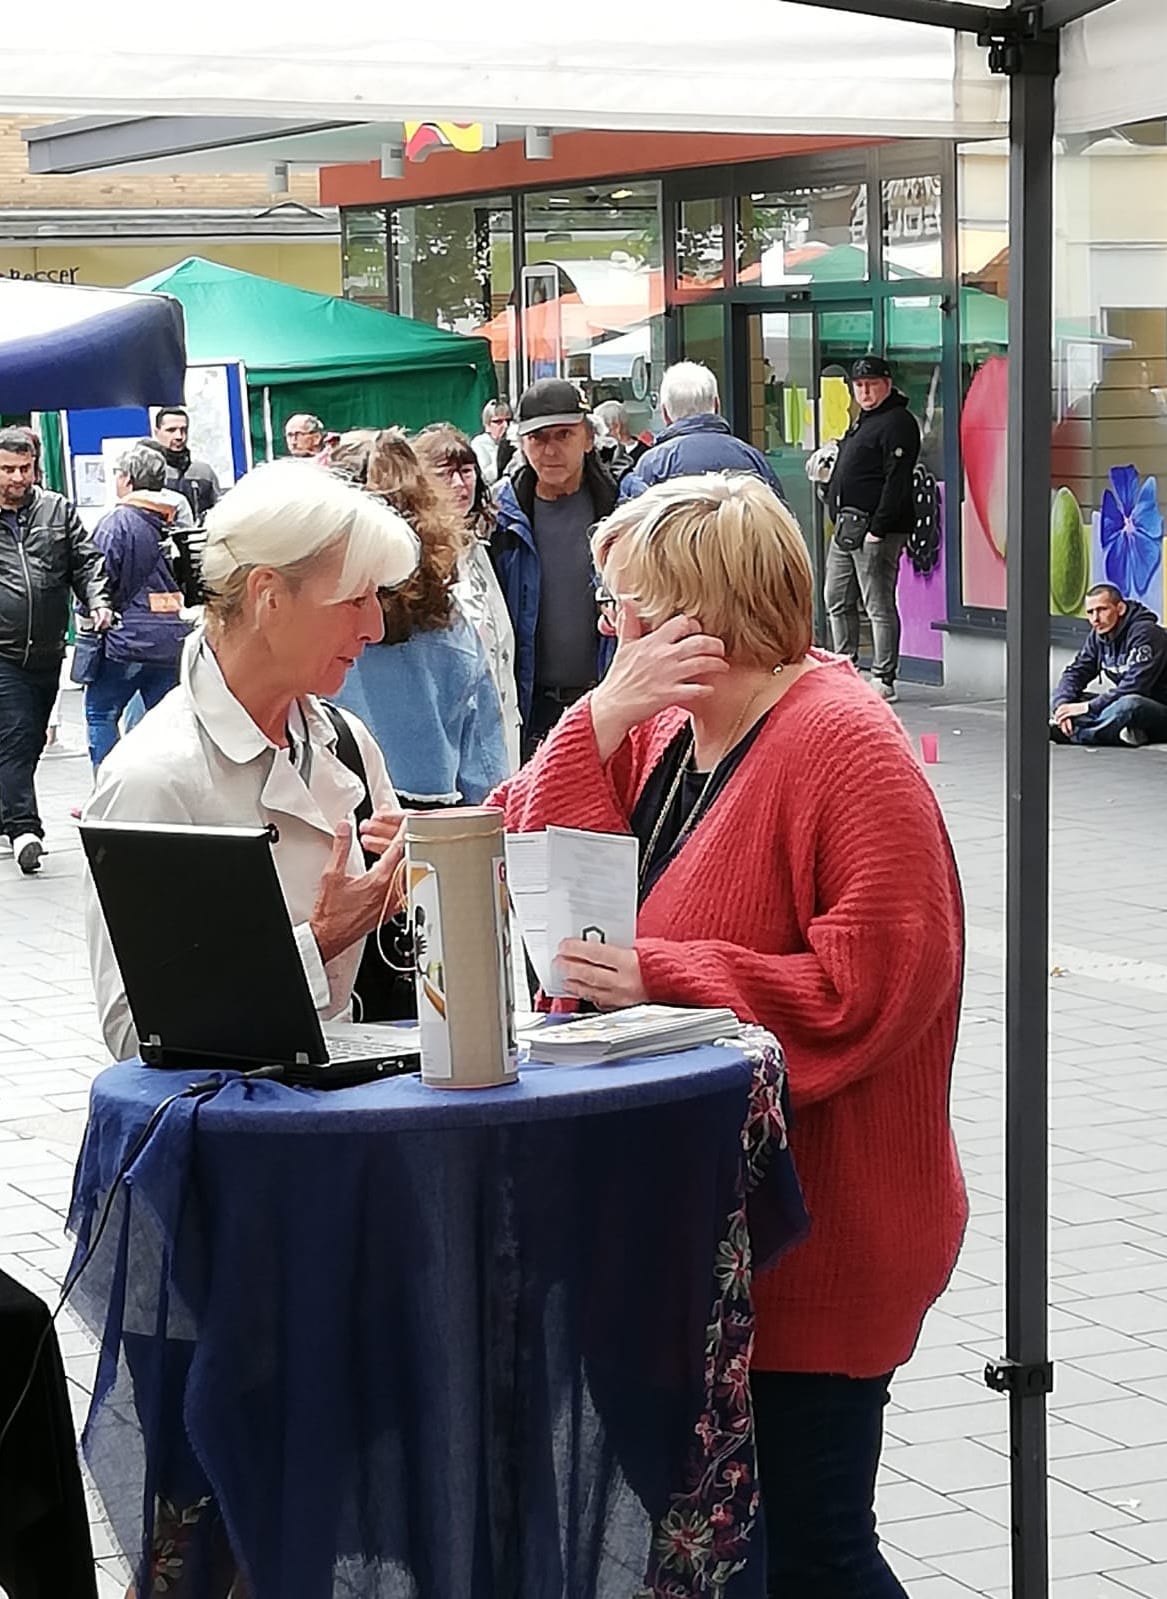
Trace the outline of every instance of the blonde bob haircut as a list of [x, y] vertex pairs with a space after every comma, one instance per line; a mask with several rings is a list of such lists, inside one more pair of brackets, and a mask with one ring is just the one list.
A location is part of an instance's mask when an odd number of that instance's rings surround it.
[[393, 587], [408, 578], [417, 566], [419, 546], [413, 531], [397, 512], [334, 476], [313, 461], [288, 458], [259, 466], [240, 480], [208, 514], [202, 568], [208, 619], [222, 627], [233, 623], [241, 613], [249, 573], [259, 567], [274, 568], [294, 590], [313, 572], [341, 557], [335, 602], [353, 599], [376, 587]]
[[813, 579], [806, 546], [795, 518], [760, 479], [752, 475], [719, 473], [671, 479], [620, 505], [593, 533], [593, 556], [602, 577], [618, 573], [617, 598], [631, 603], [653, 627], [678, 614], [698, 618], [705, 632], [722, 640], [733, 663], [766, 668], [799, 663], [811, 646]]

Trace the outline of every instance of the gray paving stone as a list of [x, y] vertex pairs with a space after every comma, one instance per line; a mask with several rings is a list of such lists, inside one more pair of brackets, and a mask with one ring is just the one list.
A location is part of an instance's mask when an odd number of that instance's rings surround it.
[[954, 1553], [991, 1548], [1001, 1544], [1005, 1535], [1002, 1527], [972, 1511], [957, 1509], [944, 1514], [907, 1520], [887, 1527], [884, 1532], [884, 1542], [925, 1561]]
[[1113, 1439], [1116, 1443], [1136, 1445], [1167, 1443], [1167, 1406], [1147, 1397], [1133, 1396], [1128, 1399], [1100, 1404], [1086, 1404], [1076, 1409], [1075, 1418], [1082, 1426], [1104, 1438]]
[[[1081, 1492], [1053, 1479], [1049, 1485], [1049, 1517], [1051, 1534], [1056, 1537], [1117, 1527], [1132, 1527], [1139, 1524], [1138, 1514], [1129, 1508], [1129, 1497], [1125, 1505], [1107, 1502], [1104, 1498]], [[994, 1487], [964, 1491], [951, 1496], [958, 1503], [1005, 1528], [1011, 1525], [1010, 1489], [1006, 1484]]]
[[[890, 1537], [890, 1527], [898, 1522], [946, 1514], [961, 1509], [962, 1505], [914, 1481], [902, 1480], [895, 1482], [881, 1482], [877, 1491], [876, 1512], [880, 1527]], [[1122, 1512], [1105, 1507], [1112, 1514], [1122, 1516]], [[975, 1505], [963, 1507], [975, 1509]]]
[[1116, 1578], [1129, 1593], [1143, 1596], [1147, 1599], [1167, 1599], [1167, 1564], [1160, 1563], [1145, 1566], [1136, 1570], [1125, 1570], [1117, 1574]]
[[1051, 1477], [1090, 1492], [1122, 1487], [1130, 1484], [1167, 1479], [1167, 1446], [1160, 1444], [1115, 1449], [1091, 1455], [1075, 1457], [1051, 1463]]

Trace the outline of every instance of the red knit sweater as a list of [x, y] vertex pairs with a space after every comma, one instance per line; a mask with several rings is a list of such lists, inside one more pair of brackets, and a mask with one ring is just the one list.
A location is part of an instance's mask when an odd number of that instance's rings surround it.
[[[731, 779], [652, 888], [639, 913], [637, 947], [645, 989], [651, 1002], [728, 1006], [775, 1032], [786, 1052], [793, 1116], [790, 1144], [812, 1222], [809, 1239], [754, 1283], [759, 1326], [753, 1363], [763, 1369], [876, 1376], [907, 1360], [925, 1313], [946, 1285], [960, 1247], [968, 1207], [947, 1111], [964, 961], [962, 903], [953, 857], [939, 808], [897, 719], [845, 663], [807, 672], [782, 698]], [[586, 699], [571, 710], [531, 763], [498, 792], [510, 831], [531, 831], [553, 824], [626, 833], [637, 795], [684, 718], [673, 710], [638, 728], [606, 766], [601, 765]]]

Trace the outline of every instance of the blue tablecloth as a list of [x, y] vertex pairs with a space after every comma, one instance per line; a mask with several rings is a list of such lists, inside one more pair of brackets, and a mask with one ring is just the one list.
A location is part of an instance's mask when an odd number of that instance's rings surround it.
[[[806, 1222], [781, 1123], [781, 1057], [762, 1033], [745, 1044], [597, 1067], [526, 1067], [517, 1085], [485, 1092], [442, 1093], [407, 1077], [328, 1094], [230, 1078], [214, 1098], [171, 1105], [126, 1176], [73, 1300], [104, 1345], [84, 1449], [116, 1534], [138, 1566], [139, 1590], [222, 1599], [237, 1565], [254, 1599], [613, 1599], [763, 1594], [763, 1566], [749, 1395], [751, 1232], [755, 1266], [800, 1236]], [[96, 1079], [70, 1221], [83, 1251], [104, 1197], [155, 1107], [186, 1078], [125, 1064]]]

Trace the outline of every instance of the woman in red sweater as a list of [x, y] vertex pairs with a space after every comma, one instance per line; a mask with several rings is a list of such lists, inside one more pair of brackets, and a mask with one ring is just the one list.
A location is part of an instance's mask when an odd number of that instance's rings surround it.
[[959, 883], [942, 816], [899, 722], [849, 665], [810, 649], [812, 579], [804, 542], [788, 512], [756, 478], [715, 475], [671, 481], [620, 507], [594, 535], [596, 561], [617, 612], [618, 649], [605, 681], [567, 714], [529, 764], [501, 790], [510, 831], [540, 830], [550, 823], [639, 836], [642, 893], [634, 948], [568, 942], [558, 956], [571, 992], [603, 1009], [648, 1002], [732, 1006], [740, 1017], [770, 1027], [785, 1048], [793, 1116], [790, 1143], [812, 1221], [808, 1240], [754, 1283], [757, 1320], [753, 1383], [770, 1591], [794, 1599], [879, 1599], [904, 1592], [879, 1552], [872, 1504], [890, 1379], [914, 1348], [925, 1312], [946, 1286], [960, 1246], [968, 1209], [949, 1119], [949, 1092], [961, 990], [964, 924]]

